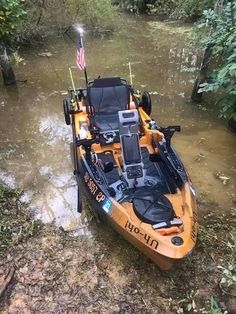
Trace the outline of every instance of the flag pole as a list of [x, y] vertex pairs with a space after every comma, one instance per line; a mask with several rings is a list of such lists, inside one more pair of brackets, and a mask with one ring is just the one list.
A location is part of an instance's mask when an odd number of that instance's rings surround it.
[[88, 84], [88, 80], [86, 66], [84, 69], [85, 80], [86, 82], [86, 87]]

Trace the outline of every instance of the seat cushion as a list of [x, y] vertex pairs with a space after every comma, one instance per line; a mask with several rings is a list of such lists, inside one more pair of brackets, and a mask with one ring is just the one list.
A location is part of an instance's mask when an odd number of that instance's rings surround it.
[[118, 113], [113, 113], [115, 114], [98, 115], [94, 115], [96, 116], [92, 117], [93, 124], [101, 131], [109, 131], [113, 130], [113, 131], [117, 130], [118, 132], [119, 128], [119, 124]]

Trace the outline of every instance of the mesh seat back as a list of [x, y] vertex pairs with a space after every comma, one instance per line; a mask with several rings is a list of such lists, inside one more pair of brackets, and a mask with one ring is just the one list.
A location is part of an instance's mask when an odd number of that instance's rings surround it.
[[130, 91], [128, 86], [123, 83], [120, 78], [103, 78], [101, 79], [96, 79], [91, 86], [88, 87], [89, 105], [92, 109], [93, 115], [98, 115], [115, 114], [119, 111], [128, 109], [128, 107], [130, 100]]
[[127, 87], [125, 86], [118, 86], [114, 87], [91, 87], [89, 92], [90, 100], [90, 104], [93, 108], [94, 115], [95, 114], [106, 114], [117, 113], [118, 111], [127, 109], [128, 101], [128, 94]]

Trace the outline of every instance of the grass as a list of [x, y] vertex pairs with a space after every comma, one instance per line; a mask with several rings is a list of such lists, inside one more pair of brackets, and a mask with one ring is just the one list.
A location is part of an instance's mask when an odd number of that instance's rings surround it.
[[217, 301], [216, 301], [212, 296], [210, 300], [208, 300], [208, 304], [207, 309], [202, 312], [204, 314], [222, 314], [222, 311]]
[[[198, 242], [193, 254], [177, 265], [173, 270], [166, 272], [161, 271], [137, 250], [127, 242], [118, 236], [116, 232], [103, 223], [93, 223], [93, 237], [74, 237], [69, 233], [62, 232], [55, 227], [40, 224], [19, 201], [22, 191], [9, 189], [0, 185], [0, 254], [6, 257], [6, 253], [13, 256], [22, 255], [22, 260], [15, 262], [16, 271], [21, 277], [21, 270], [27, 261], [28, 265], [24, 274], [27, 278], [32, 278], [33, 284], [37, 273], [40, 278], [42, 268], [46, 279], [39, 281], [38, 285], [48, 286], [48, 278], [53, 278], [51, 290], [57, 295], [56, 286], [63, 290], [65, 277], [70, 283], [77, 277], [78, 285], [82, 285], [84, 276], [93, 285], [95, 280], [96, 293], [100, 296], [101, 290], [98, 282], [109, 295], [109, 305], [120, 302], [113, 299], [117, 293], [120, 297], [127, 296], [132, 301], [124, 301], [136, 310], [145, 308], [156, 314], [156, 308], [160, 312], [166, 313], [171, 309], [173, 313], [192, 313], [215, 314], [226, 313], [222, 306], [235, 292], [235, 261], [234, 257], [236, 242], [234, 215], [214, 212], [206, 215], [200, 220], [201, 224], [199, 229]], [[93, 288], [88, 286], [86, 293], [89, 297], [93, 296]], [[127, 278], [129, 278], [124, 287], [118, 286]], [[69, 288], [77, 292], [77, 288], [74, 283]], [[38, 273], [31, 270], [38, 266]], [[67, 263], [75, 265], [71, 274], [71, 266]], [[137, 291], [134, 298], [133, 291]], [[94, 279], [95, 269], [97, 273]], [[137, 304], [133, 305], [134, 299]]]
[[0, 256], [8, 247], [15, 245], [24, 240], [35, 235], [40, 227], [40, 223], [33, 218], [29, 211], [25, 209], [19, 199], [22, 194], [21, 190], [14, 189], [10, 189], [2, 185], [0, 187]]

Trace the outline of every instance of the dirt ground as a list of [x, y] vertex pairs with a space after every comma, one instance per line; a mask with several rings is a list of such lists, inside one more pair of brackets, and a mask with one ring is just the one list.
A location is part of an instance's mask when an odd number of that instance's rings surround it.
[[[228, 286], [220, 283], [223, 275], [222, 269], [217, 266], [227, 266], [228, 261], [235, 261], [235, 243], [230, 242], [230, 238], [235, 230], [235, 211], [225, 214], [217, 205], [208, 203], [201, 200], [199, 204], [200, 212], [205, 214], [200, 216], [200, 227], [197, 247], [191, 256], [181, 262], [171, 271], [161, 271], [149, 260], [125, 241], [107, 225], [94, 219], [90, 219], [91, 236], [76, 236], [57, 228], [53, 225], [43, 225], [39, 222], [35, 222], [29, 213], [19, 202], [19, 195], [2, 193], [0, 202], [1, 224], [8, 220], [8, 233], [4, 233], [4, 229], [2, 225], [0, 243], [8, 243], [0, 250], [0, 313], [7, 313], [154, 313], [207, 313], [211, 314], [226, 313], [236, 313], [235, 286]], [[9, 283], [1, 293], [5, 278], [10, 269], [12, 277]], [[93, 218], [87, 207], [83, 214]]]

